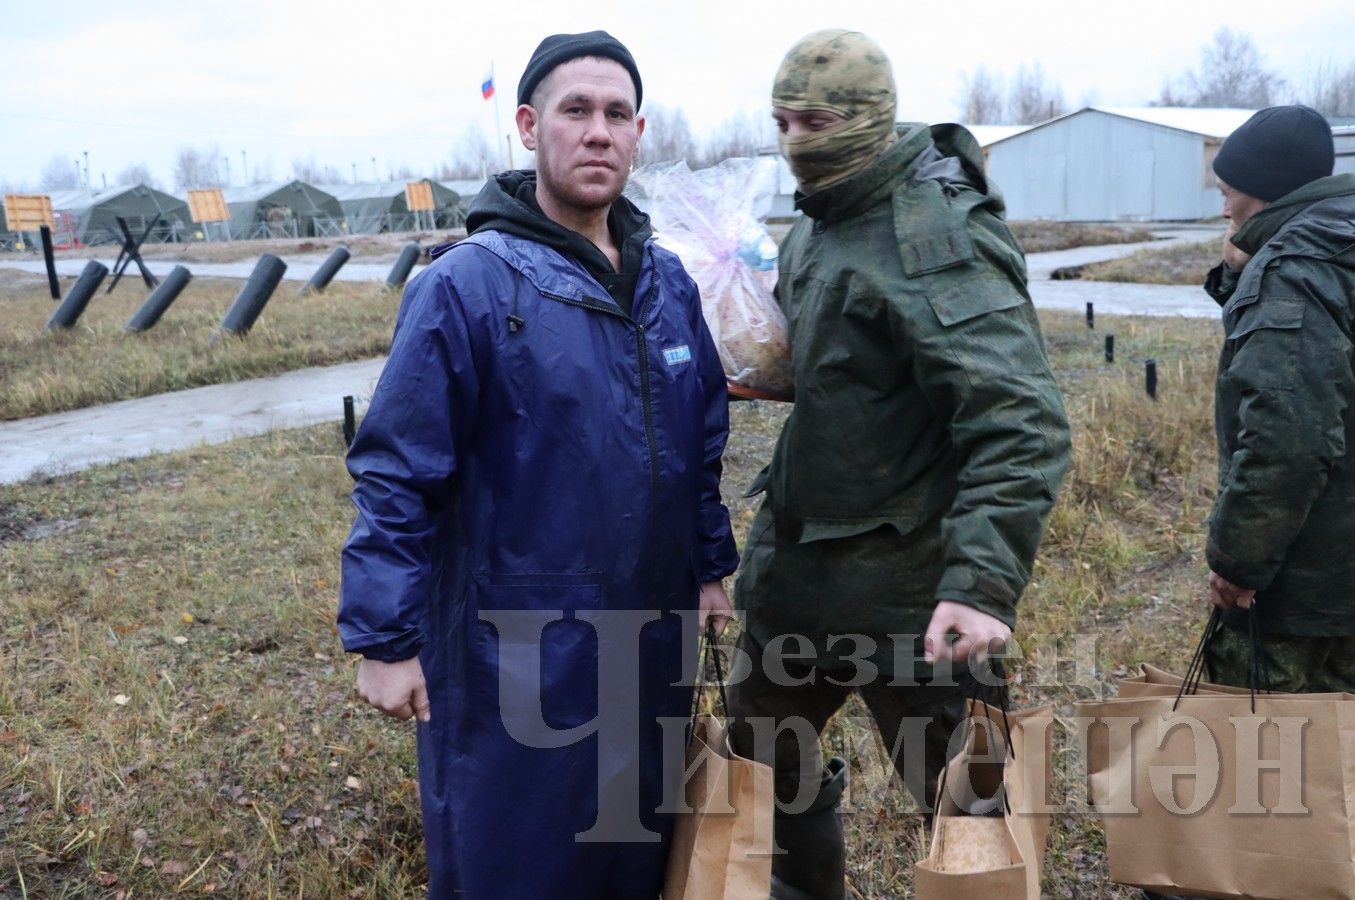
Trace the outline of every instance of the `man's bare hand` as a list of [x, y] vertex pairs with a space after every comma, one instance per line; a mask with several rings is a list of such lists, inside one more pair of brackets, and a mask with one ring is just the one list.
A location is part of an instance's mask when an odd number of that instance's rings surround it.
[[357, 680], [358, 693], [363, 700], [384, 713], [403, 721], [415, 715], [420, 722], [428, 723], [431, 719], [430, 706], [424, 677], [418, 657], [398, 662], [390, 663], [364, 658], [359, 664]]
[[1238, 233], [1238, 227], [1234, 222], [1230, 221], [1223, 240], [1223, 263], [1234, 272], [1240, 272], [1252, 257], [1232, 242], [1233, 237]]
[[699, 599], [699, 622], [703, 635], [706, 630], [706, 624], [708, 620], [713, 622], [717, 635], [722, 634], [733, 613], [729, 598], [721, 581], [714, 581], [701, 584]]
[[1213, 605], [1222, 610], [1227, 610], [1234, 608], [1249, 609], [1253, 604], [1256, 591], [1235, 584], [1215, 572], [1211, 572], [1209, 578], [1210, 599]]
[[[1011, 629], [1000, 620], [963, 604], [944, 600], [937, 604], [924, 639], [924, 655], [927, 663], [934, 663], [939, 657], [953, 662], [978, 663], [992, 653], [998, 652], [1011, 635]], [[946, 638], [951, 634], [958, 635], [952, 643]]]

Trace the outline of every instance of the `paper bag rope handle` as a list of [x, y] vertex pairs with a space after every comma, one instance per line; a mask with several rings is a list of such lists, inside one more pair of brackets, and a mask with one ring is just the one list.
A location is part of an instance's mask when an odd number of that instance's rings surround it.
[[693, 699], [691, 725], [688, 735], [688, 742], [694, 734], [699, 708], [699, 701], [705, 686], [704, 681], [707, 659], [713, 663], [719, 694], [720, 706], [727, 718], [730, 708], [727, 697], [725, 680], [720, 661], [720, 654], [716, 647], [718, 640], [713, 621], [707, 620]]
[[[1184, 677], [1173, 706], [1174, 713], [1184, 696], [1196, 694], [1205, 671], [1205, 652], [1211, 641], [1215, 639], [1224, 627], [1221, 609], [1214, 607]], [[1269, 691], [1270, 679], [1264, 667], [1264, 659], [1261, 651], [1262, 635], [1254, 604], [1247, 609], [1248, 633], [1250, 648], [1250, 658], [1248, 671], [1251, 713], [1255, 713], [1256, 694]]]
[[[988, 705], [997, 707], [1001, 711], [1005, 754], [1015, 761], [1016, 754], [1008, 718], [1009, 702], [1009, 682], [1000, 659], [989, 656], [986, 661], [998, 680], [998, 684], [986, 685], [971, 673], [965, 673], [964, 699], [967, 708], [971, 701], [986, 703], [984, 695], [989, 689], [992, 693], [992, 699], [997, 701]], [[967, 715], [964, 722], [965, 730], [961, 747], [968, 746], [970, 732], [975, 728], [974, 717]], [[942, 768], [938, 781], [937, 798], [944, 796], [949, 765]], [[1012, 815], [1010, 800], [1004, 783], [999, 789], [1006, 814]]]

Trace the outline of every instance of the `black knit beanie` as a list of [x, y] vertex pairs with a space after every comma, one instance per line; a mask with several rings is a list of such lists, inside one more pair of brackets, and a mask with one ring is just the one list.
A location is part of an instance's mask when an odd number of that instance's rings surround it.
[[1331, 175], [1334, 167], [1334, 145], [1331, 126], [1319, 112], [1302, 104], [1267, 108], [1257, 112], [1224, 141], [1213, 164], [1216, 175], [1233, 188], [1264, 201], [1272, 202], [1314, 180]]
[[530, 103], [532, 93], [540, 82], [554, 69], [564, 63], [577, 58], [594, 56], [614, 60], [628, 71], [633, 81], [636, 93], [636, 107], [638, 111], [642, 97], [642, 84], [636, 63], [629, 50], [619, 41], [605, 31], [598, 30], [580, 34], [558, 34], [547, 37], [537, 47], [527, 65], [518, 86], [517, 99], [519, 105]]

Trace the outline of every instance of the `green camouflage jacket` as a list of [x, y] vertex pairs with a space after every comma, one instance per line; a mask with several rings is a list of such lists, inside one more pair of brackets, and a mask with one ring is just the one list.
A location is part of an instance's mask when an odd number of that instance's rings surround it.
[[1222, 305], [1225, 334], [1216, 385], [1216, 428], [1219, 450], [1219, 493], [1210, 519], [1207, 556], [1212, 569], [1236, 584], [1258, 589], [1257, 608], [1263, 628], [1274, 633], [1302, 636], [1355, 635], [1355, 476], [1355, 351], [1352, 347], [1352, 326], [1355, 321], [1355, 174], [1321, 178], [1280, 199], [1247, 221], [1233, 241], [1253, 257], [1239, 275], [1219, 266], [1209, 276], [1205, 287]]
[[805, 635], [823, 663], [854, 652], [894, 669], [892, 651], [829, 646], [831, 635], [862, 634], [879, 643], [889, 634], [922, 634], [939, 599], [962, 602], [1011, 624], [1069, 456], [1069, 433], [1059, 391], [1049, 369], [1036, 316], [1026, 290], [1024, 256], [1003, 222], [1001, 197], [987, 187], [979, 148], [970, 133], [957, 126], [909, 125], [876, 164], [797, 203], [804, 214], [782, 244], [777, 296], [789, 322], [796, 400], [768, 466], [749, 493], [767, 492], [749, 535], [735, 596], [747, 629], [763, 644], [780, 634]]

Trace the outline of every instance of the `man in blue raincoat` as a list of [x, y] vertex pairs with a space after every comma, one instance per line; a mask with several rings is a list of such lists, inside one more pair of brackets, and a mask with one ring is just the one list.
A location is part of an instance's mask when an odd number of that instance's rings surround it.
[[677, 772], [663, 773], [659, 718], [688, 715], [692, 691], [682, 686], [684, 611], [722, 623], [730, 608], [720, 581], [737, 568], [737, 555], [718, 486], [728, 426], [725, 380], [692, 282], [676, 257], [653, 245], [647, 217], [621, 196], [643, 129], [641, 79], [631, 54], [613, 36], [600, 32], [547, 37], [531, 59], [519, 87], [516, 119], [523, 144], [536, 153], [537, 170], [503, 173], [490, 181], [471, 205], [468, 238], [447, 251], [410, 283], [398, 318], [391, 355], [349, 455], [357, 517], [343, 555], [339, 627], [346, 650], [362, 654], [357, 683], [363, 699], [397, 718], [417, 717], [421, 796], [432, 898], [655, 898], [661, 885], [671, 824], [655, 813]]

